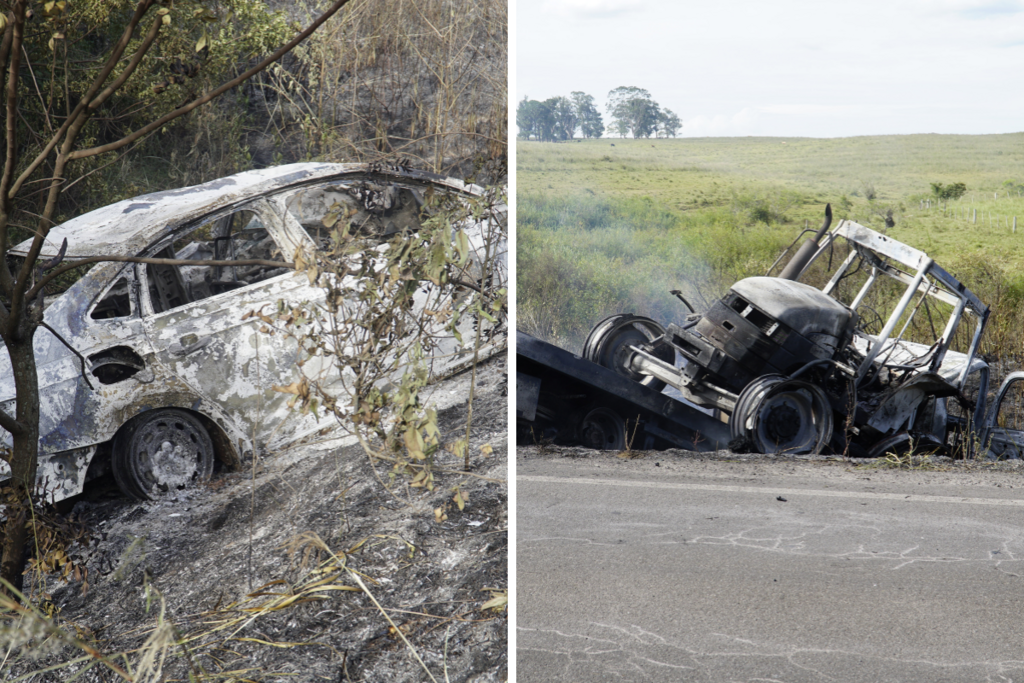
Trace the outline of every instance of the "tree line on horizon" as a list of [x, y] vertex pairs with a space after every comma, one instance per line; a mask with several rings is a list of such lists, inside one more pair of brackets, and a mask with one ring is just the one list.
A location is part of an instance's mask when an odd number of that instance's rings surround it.
[[[559, 96], [540, 101], [523, 98], [517, 107], [516, 122], [521, 140], [557, 141], [573, 139], [577, 131], [585, 138], [600, 138], [606, 130], [602, 117], [592, 96], [580, 91], [573, 91], [569, 97]], [[606, 108], [610, 118], [608, 130], [620, 137], [649, 138], [653, 135], [657, 137], [675, 137], [683, 124], [675, 113], [654, 101], [647, 90], [631, 86], [621, 86], [609, 92]]]

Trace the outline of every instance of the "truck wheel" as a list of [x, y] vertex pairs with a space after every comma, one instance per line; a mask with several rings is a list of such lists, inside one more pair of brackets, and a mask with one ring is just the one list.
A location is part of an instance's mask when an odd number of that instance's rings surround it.
[[[648, 375], [637, 373], [625, 365], [630, 353], [629, 346], [642, 346], [665, 334], [665, 329], [657, 322], [649, 318], [628, 314], [616, 314], [601, 321], [591, 331], [584, 344], [583, 357], [604, 367], [614, 370], [617, 374], [660, 392], [665, 386], [664, 382]], [[671, 347], [664, 345], [653, 353], [656, 358], [674, 366], [675, 354]]]
[[583, 446], [589, 448], [599, 450], [624, 450], [626, 445], [625, 426], [624, 420], [613, 410], [601, 407], [591, 411], [585, 416], [580, 425], [580, 439]]
[[930, 434], [899, 432], [877, 442], [869, 449], [867, 457], [872, 459], [885, 457], [891, 454], [899, 458], [903, 458], [907, 456], [948, 456], [949, 452], [947, 447], [938, 439]]
[[193, 486], [208, 479], [213, 474], [214, 452], [212, 440], [201, 421], [187, 411], [169, 408], [148, 410], [136, 417], [115, 435], [112, 446], [112, 469], [119, 488], [130, 497], [142, 500], [150, 499], [161, 493]]
[[747, 443], [754, 451], [767, 454], [781, 453], [794, 454], [820, 453], [832, 437], [833, 419], [831, 406], [823, 391], [812, 384], [798, 380], [791, 380], [781, 375], [766, 375], [752, 381], [740, 394], [729, 423], [732, 441], [736, 443]]

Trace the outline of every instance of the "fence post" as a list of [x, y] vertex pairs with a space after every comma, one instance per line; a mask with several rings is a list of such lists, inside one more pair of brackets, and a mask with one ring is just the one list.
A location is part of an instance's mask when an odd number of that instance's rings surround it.
[[1017, 218], [1015, 215], [1013, 218], [1013, 222], [1012, 233], [1015, 234], [1017, 225]]
[[976, 224], [977, 222], [977, 210], [975, 207], [973, 210], [973, 223]]

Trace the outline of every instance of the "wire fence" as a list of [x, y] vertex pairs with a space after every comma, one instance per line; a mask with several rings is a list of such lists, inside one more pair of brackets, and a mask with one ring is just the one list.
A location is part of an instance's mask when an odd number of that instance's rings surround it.
[[[941, 209], [942, 215], [973, 224], [982, 224], [997, 228], [1001, 226], [1015, 234], [1017, 227], [1017, 216], [995, 211], [985, 207], [980, 208], [974, 205], [979, 199], [973, 192], [970, 197], [954, 201], [950, 207], [950, 202], [931, 199], [919, 199], [919, 206], [920, 210]], [[993, 202], [1002, 199], [1018, 199], [1024, 196], [1019, 188], [993, 192]]]

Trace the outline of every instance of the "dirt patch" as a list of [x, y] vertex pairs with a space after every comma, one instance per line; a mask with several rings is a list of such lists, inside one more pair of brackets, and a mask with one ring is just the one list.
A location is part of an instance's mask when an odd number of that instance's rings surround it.
[[[82, 596], [80, 584], [46, 585], [62, 627], [91, 641], [105, 654], [142, 648], [157, 622], [159, 598], [147, 610], [146, 585], [156, 588], [166, 603], [166, 619], [188, 642], [192, 665], [178, 647], [164, 666], [165, 680], [188, 680], [190, 672], [236, 672], [209, 680], [296, 681], [421, 681], [430, 679], [391, 625], [342, 565], [356, 571], [437, 680], [498, 681], [507, 679], [507, 611], [480, 608], [499, 591], [507, 591], [507, 374], [504, 358], [479, 367], [472, 419], [471, 472], [461, 472], [461, 460], [445, 450], [438, 458], [435, 490], [410, 489], [399, 477], [387, 491], [389, 467], [378, 463], [375, 471], [358, 445], [328, 448], [312, 443], [261, 459], [253, 473], [217, 474], [209, 486], [143, 503], [128, 501], [110, 485], [90, 488], [73, 509], [95, 532], [95, 540], [84, 554], [90, 589]], [[467, 372], [432, 387], [432, 399], [439, 407], [439, 424], [447, 442], [465, 433], [470, 376]], [[8, 660], [4, 679], [81, 654], [67, 648], [34, 662]], [[77, 681], [111, 681], [117, 677], [97, 666]], [[64, 681], [81, 666], [37, 676], [33, 681]], [[453, 500], [455, 486], [469, 499], [462, 511]], [[486, 443], [494, 450], [489, 456], [480, 451]]]

